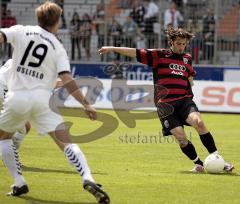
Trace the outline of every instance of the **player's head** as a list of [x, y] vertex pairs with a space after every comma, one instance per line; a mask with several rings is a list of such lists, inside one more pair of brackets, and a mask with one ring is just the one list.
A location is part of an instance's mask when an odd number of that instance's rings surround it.
[[38, 21], [38, 25], [43, 28], [55, 34], [57, 33], [59, 26], [59, 20], [62, 13], [62, 9], [56, 4], [48, 1], [36, 8], [36, 14]]
[[188, 32], [181, 28], [177, 28], [175, 29], [171, 27], [169, 27], [166, 32], [168, 39], [169, 44], [173, 52], [180, 54], [184, 53], [186, 47], [189, 42], [194, 36], [192, 33]]

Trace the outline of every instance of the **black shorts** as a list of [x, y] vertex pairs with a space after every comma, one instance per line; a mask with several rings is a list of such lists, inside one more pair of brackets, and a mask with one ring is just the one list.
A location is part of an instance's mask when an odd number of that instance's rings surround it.
[[179, 100], [171, 102], [164, 103], [160, 103], [157, 108], [158, 115], [163, 127], [162, 132], [164, 136], [166, 136], [171, 135], [170, 129], [171, 130], [176, 127], [180, 126], [189, 125], [186, 121], [186, 120], [191, 112], [199, 112], [199, 111], [195, 103], [192, 99], [193, 98], [184, 98]]

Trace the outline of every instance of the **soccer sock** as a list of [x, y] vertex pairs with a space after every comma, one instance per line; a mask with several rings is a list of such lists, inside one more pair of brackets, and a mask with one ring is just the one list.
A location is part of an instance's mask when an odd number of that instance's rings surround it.
[[181, 147], [182, 152], [191, 160], [196, 164], [203, 165], [203, 163], [199, 158], [197, 155], [195, 148], [191, 142], [189, 140], [187, 146], [183, 147]]
[[85, 157], [83, 153], [78, 146], [79, 145], [73, 144], [69, 144], [64, 148], [64, 152], [66, 156], [67, 157], [69, 162], [74, 166], [81, 176], [83, 180], [83, 181], [88, 180], [92, 182], [95, 182], [91, 174], [91, 172], [89, 168]]
[[26, 184], [24, 177], [22, 176], [21, 167], [20, 168], [18, 153], [15, 146], [13, 144], [12, 139], [9, 139], [5, 140], [1, 140], [0, 144], [0, 148], [2, 152], [2, 158], [4, 163], [8, 169], [15, 181], [15, 185], [19, 187]]
[[13, 142], [17, 149], [19, 149], [20, 146], [23, 141], [23, 140], [26, 135], [26, 130], [25, 132], [21, 132], [17, 130], [14, 134], [13, 137]]
[[217, 151], [217, 149], [213, 138], [210, 132], [207, 133], [202, 135], [199, 135], [203, 145], [204, 145], [210, 154], [212, 153], [216, 153]]

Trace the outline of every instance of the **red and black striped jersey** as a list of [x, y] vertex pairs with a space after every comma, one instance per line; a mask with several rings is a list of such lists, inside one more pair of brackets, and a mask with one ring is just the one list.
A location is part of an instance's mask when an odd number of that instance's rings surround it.
[[166, 49], [137, 49], [136, 52], [137, 61], [152, 67], [154, 83], [155, 93], [154, 97], [156, 102], [166, 102], [175, 101], [187, 97], [193, 97], [193, 95], [190, 84], [188, 78], [197, 75], [192, 66], [192, 59], [191, 55], [186, 53], [182, 54], [178, 54]]

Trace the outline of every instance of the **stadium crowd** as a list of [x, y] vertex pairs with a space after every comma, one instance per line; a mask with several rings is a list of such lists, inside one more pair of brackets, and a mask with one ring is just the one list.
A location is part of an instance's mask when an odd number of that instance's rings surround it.
[[[80, 13], [76, 10], [72, 11], [70, 20], [64, 17], [64, 11], [61, 17], [62, 24], [61, 28], [68, 31], [70, 40], [70, 56], [71, 60], [81, 61], [88, 61], [94, 58], [95, 48], [93, 48], [91, 41], [97, 41], [97, 49], [105, 44], [117, 46], [123, 46], [140, 48], [147, 48], [165, 47], [167, 46], [167, 39], [163, 33], [169, 26], [178, 27], [182, 27], [195, 34], [194, 40], [188, 50], [193, 56], [194, 63], [198, 64], [201, 60], [207, 63], [213, 63], [215, 40], [215, 32], [216, 18], [212, 8], [210, 8], [207, 1], [170, 0], [166, 1], [169, 4], [165, 10], [158, 1], [148, 0], [117, 0], [116, 7], [123, 13], [127, 13], [119, 22], [119, 13], [110, 16], [104, 1], [97, 5], [95, 10], [90, 13]], [[16, 17], [11, 15], [11, 10], [7, 9], [6, 4], [3, 3], [1, 15], [2, 16], [1, 27], [9, 27], [16, 24]], [[120, 55], [114, 54], [101, 59], [101, 61], [105, 60], [109, 61], [121, 59]], [[63, 0], [54, 0], [63, 10], [65, 5]], [[8, 46], [8, 58], [11, 54], [11, 50]], [[129, 62], [130, 58], [124, 58]], [[196, 11], [196, 7], [200, 12]]]

